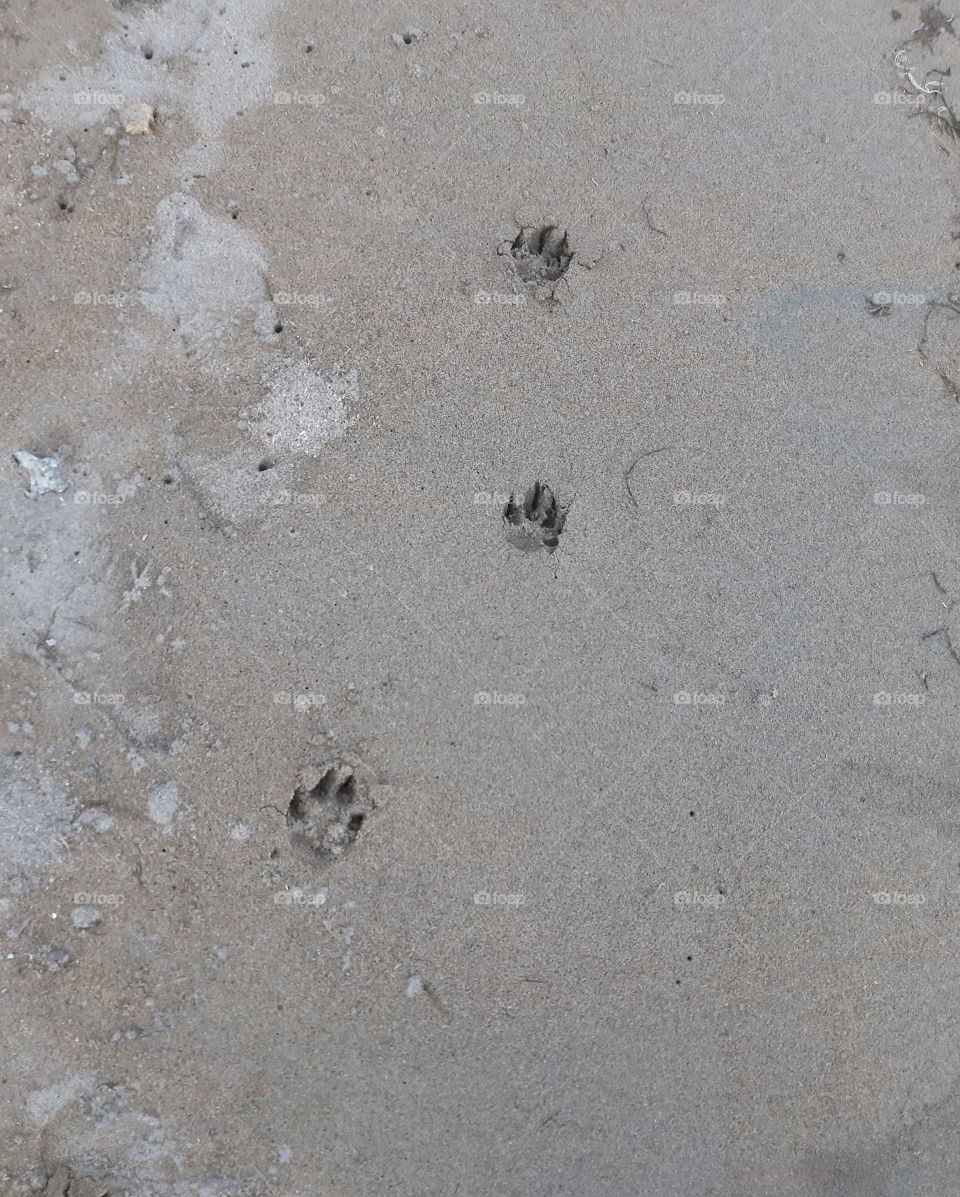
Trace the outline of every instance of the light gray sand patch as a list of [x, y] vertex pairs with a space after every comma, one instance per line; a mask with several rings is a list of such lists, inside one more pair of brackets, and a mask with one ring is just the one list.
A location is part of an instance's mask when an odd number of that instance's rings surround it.
[[58, 862], [64, 850], [73, 815], [73, 803], [65, 785], [43, 770], [39, 763], [23, 755], [6, 754], [0, 758], [0, 885], [20, 890], [39, 880], [39, 874]]
[[157, 209], [155, 237], [138, 296], [145, 307], [189, 341], [205, 342], [223, 337], [229, 328], [252, 328], [263, 336], [271, 336], [278, 319], [265, 279], [265, 260], [255, 239], [243, 229], [209, 215], [193, 197], [176, 192], [161, 201]]
[[238, 0], [227, 8], [213, 0], [169, 0], [163, 4], [124, 13], [123, 25], [105, 36], [97, 63], [51, 72], [35, 82], [24, 95], [23, 105], [51, 127], [64, 130], [108, 120], [111, 113], [119, 113], [128, 132], [144, 132], [144, 114], [160, 107], [189, 120], [201, 138], [184, 156], [183, 168], [200, 173], [214, 169], [219, 159], [218, 140], [227, 122], [241, 111], [270, 101], [275, 69], [273, 46], [266, 33], [274, 6], [273, 0]]
[[317, 456], [328, 443], [342, 436], [352, 422], [351, 409], [358, 400], [358, 373], [351, 369], [320, 369], [306, 362], [283, 361], [273, 364], [264, 374], [267, 392], [259, 407], [242, 414], [245, 429], [277, 452]]
[[91, 1076], [74, 1073], [64, 1077], [30, 1093], [27, 1099], [27, 1108], [30, 1116], [43, 1127], [62, 1109], [80, 1097], [87, 1096], [95, 1090], [96, 1082]]
[[90, 905], [81, 905], [73, 908], [71, 915], [72, 924], [76, 929], [86, 930], [96, 926], [103, 921], [103, 913], [98, 907]]

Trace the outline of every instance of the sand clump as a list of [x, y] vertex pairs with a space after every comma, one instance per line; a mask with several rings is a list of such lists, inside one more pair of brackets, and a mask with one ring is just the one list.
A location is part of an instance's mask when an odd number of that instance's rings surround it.
[[353, 421], [351, 410], [358, 400], [358, 375], [356, 370], [339, 368], [327, 369], [318, 368], [305, 361], [281, 361], [270, 366], [263, 375], [268, 392], [256, 409], [241, 414], [244, 428], [276, 453], [288, 453], [315, 457], [332, 441], [341, 437]]

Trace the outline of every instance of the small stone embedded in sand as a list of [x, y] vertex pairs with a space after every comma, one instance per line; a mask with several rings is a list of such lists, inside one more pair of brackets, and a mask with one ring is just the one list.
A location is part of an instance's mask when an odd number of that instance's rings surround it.
[[422, 40], [424, 36], [424, 32], [421, 28], [410, 26], [405, 29], [402, 33], [392, 33], [391, 39], [395, 45], [401, 47], [413, 44]]
[[82, 905], [74, 907], [71, 916], [73, 926], [78, 929], [87, 930], [101, 923], [103, 918], [102, 912], [98, 907], [91, 905]]
[[22, 450], [13, 453], [14, 458], [18, 465], [26, 471], [30, 482], [29, 497], [36, 498], [48, 492], [61, 493], [66, 489], [66, 484], [60, 476], [60, 463], [55, 457], [38, 457], [27, 451]]
[[406, 995], [411, 998], [417, 997], [423, 994], [425, 990], [423, 980], [420, 975], [416, 974], [410, 977], [406, 988]]
[[125, 108], [123, 113], [125, 133], [136, 135], [145, 134], [151, 131], [155, 115], [153, 107], [145, 103], [134, 103]]
[[148, 814], [151, 820], [169, 831], [174, 817], [179, 807], [178, 786], [173, 782], [167, 782], [156, 787], [148, 803]]
[[81, 813], [77, 818], [76, 823], [81, 826], [91, 826], [95, 832], [104, 833], [111, 828], [114, 822], [113, 817], [103, 810], [98, 808], [89, 808]]

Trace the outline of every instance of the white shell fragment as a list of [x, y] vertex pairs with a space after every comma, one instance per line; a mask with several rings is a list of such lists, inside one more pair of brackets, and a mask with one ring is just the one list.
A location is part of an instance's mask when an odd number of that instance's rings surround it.
[[27, 451], [17, 451], [13, 455], [18, 465], [27, 472], [30, 483], [29, 496], [35, 498], [49, 492], [60, 493], [66, 489], [66, 483], [60, 478], [60, 464], [56, 458], [50, 457], [39, 458]]
[[136, 103], [129, 106], [124, 113], [125, 120], [124, 129], [126, 133], [133, 135], [142, 135], [151, 131], [154, 118], [154, 110], [151, 105], [144, 103]]

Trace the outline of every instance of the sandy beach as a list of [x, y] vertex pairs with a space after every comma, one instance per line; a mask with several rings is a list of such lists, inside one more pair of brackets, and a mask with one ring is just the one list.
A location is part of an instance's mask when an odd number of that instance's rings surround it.
[[960, 873], [960, 206], [960, 42], [948, 7], [808, 1], [730, 4], [305, 4], [298, 0], [11, 0], [0, 7], [0, 578], [4, 609], [0, 774], [0, 1197], [951, 1197], [959, 1174], [956, 946]]

